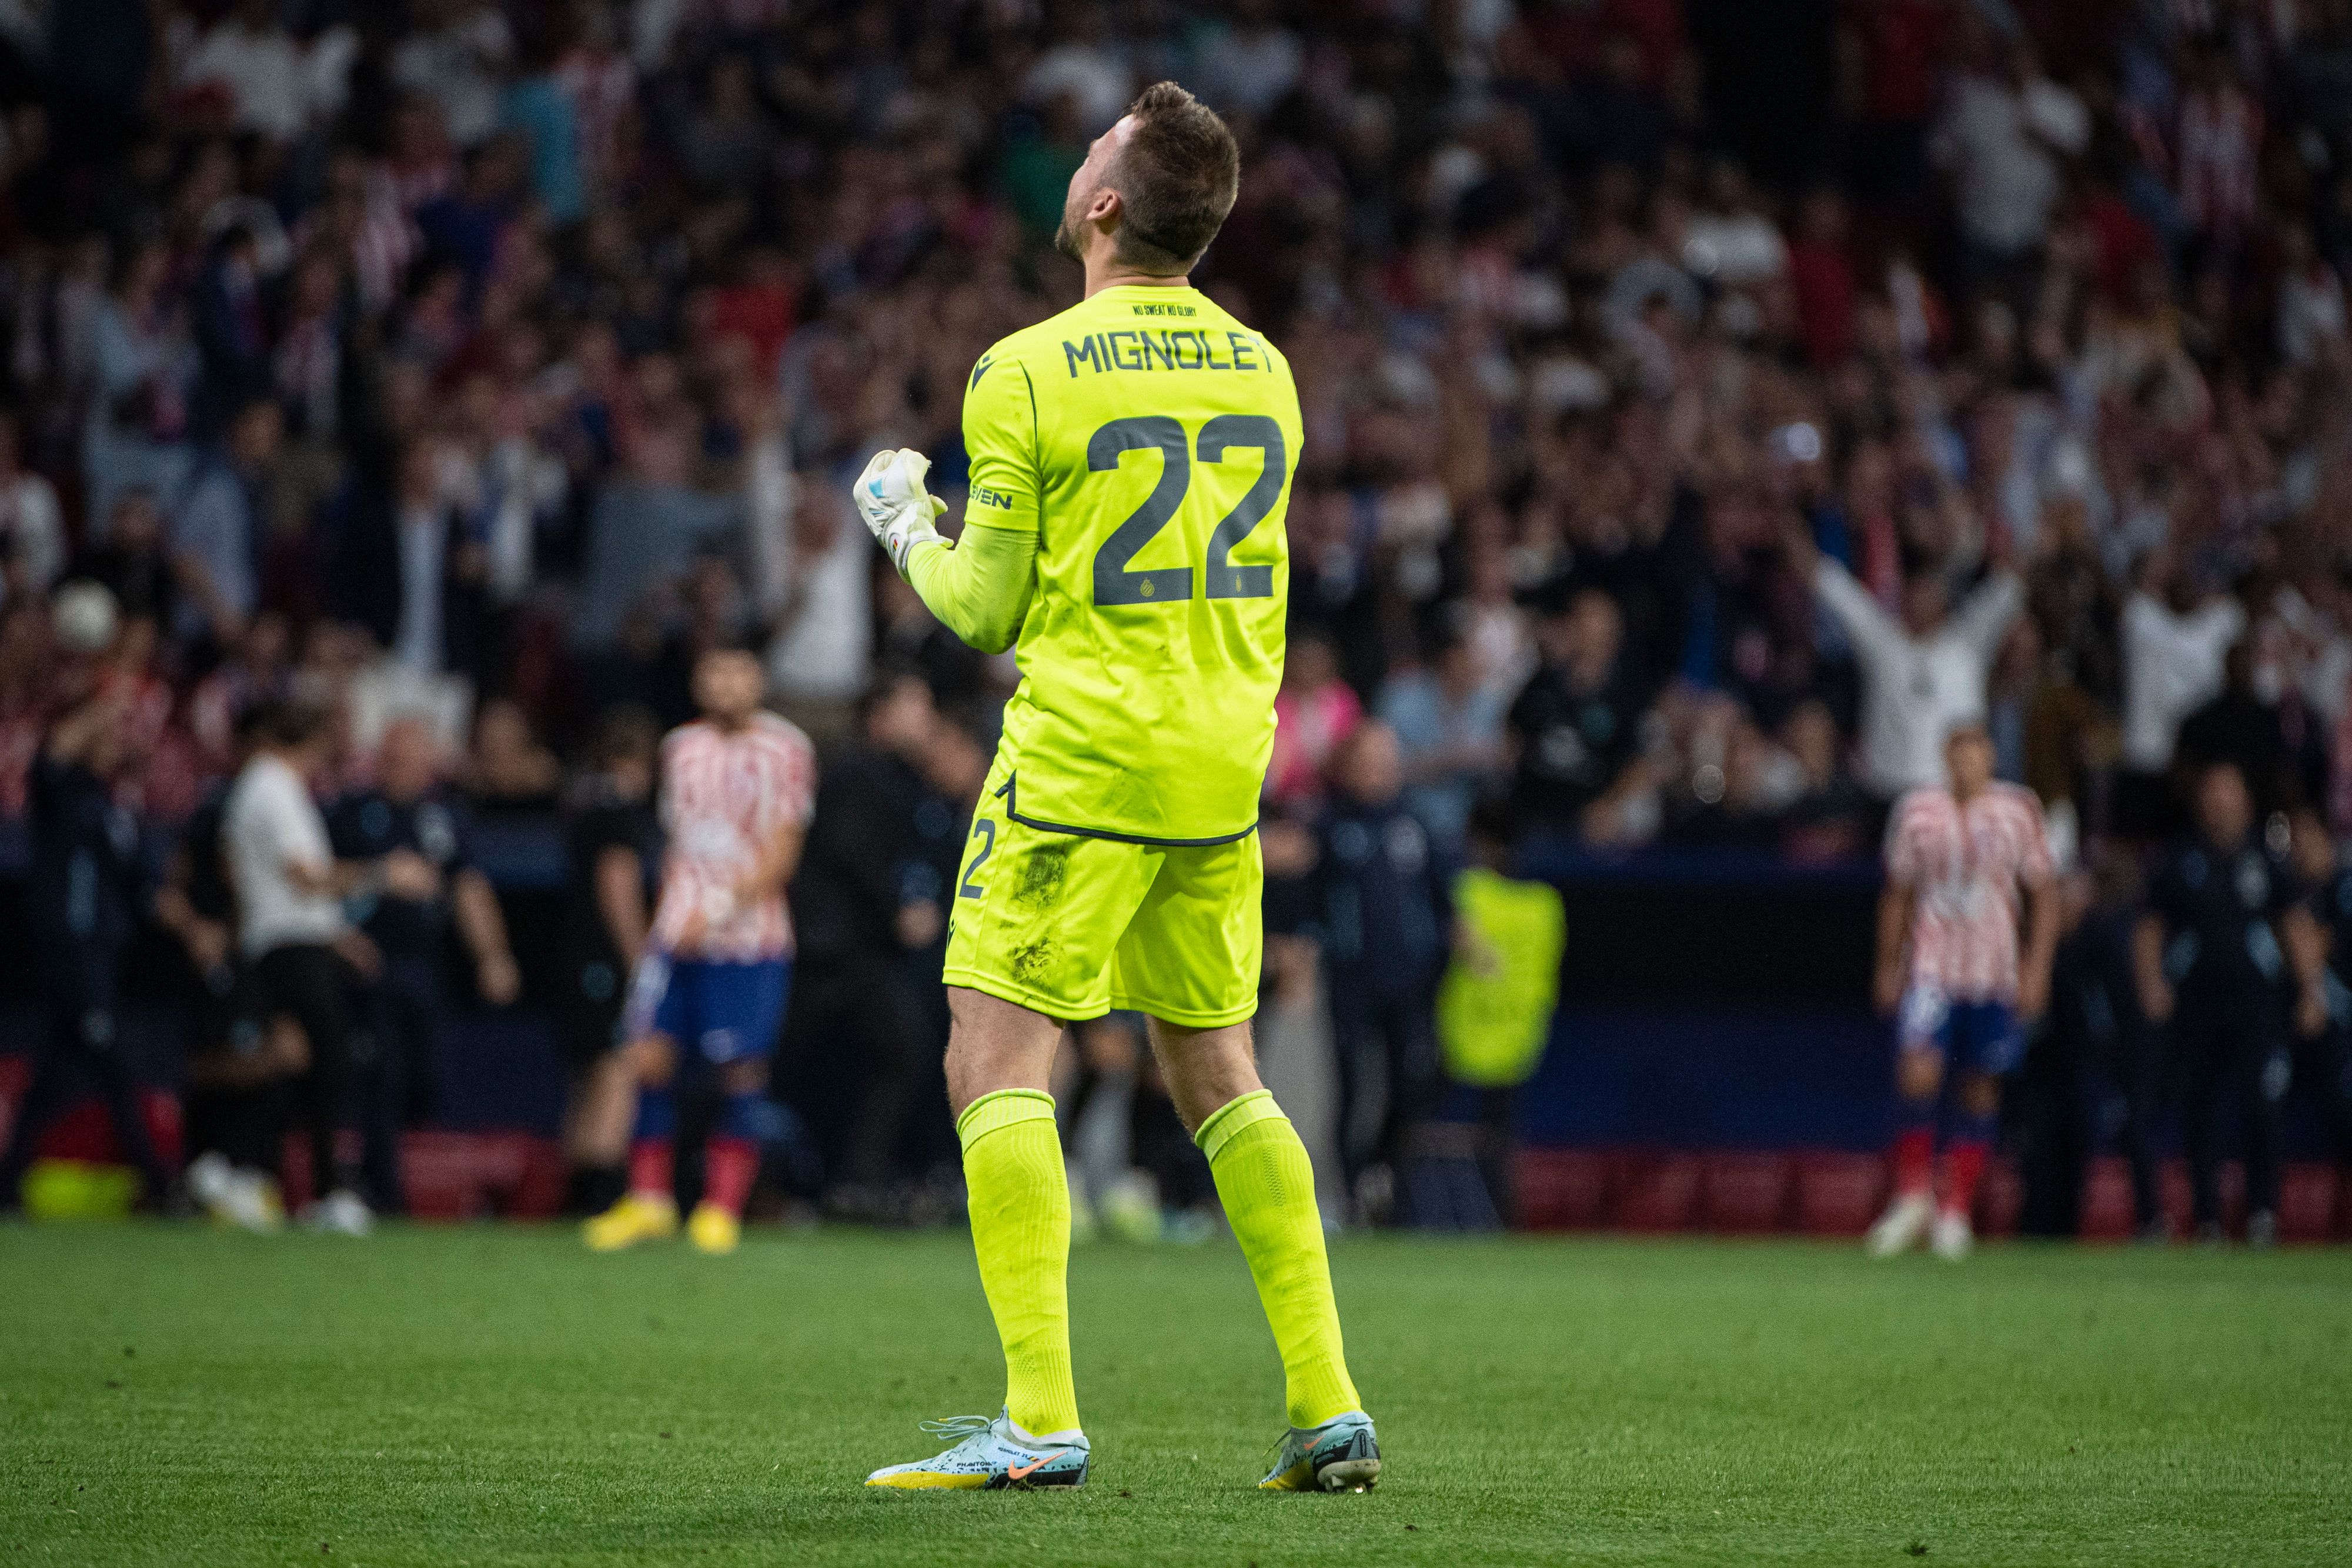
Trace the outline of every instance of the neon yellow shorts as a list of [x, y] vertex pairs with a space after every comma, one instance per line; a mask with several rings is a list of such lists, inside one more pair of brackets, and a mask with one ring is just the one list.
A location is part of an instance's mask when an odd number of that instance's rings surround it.
[[1069, 1022], [1097, 1018], [1114, 1009], [1137, 1010], [1183, 1027], [1213, 1028], [1245, 1021], [1256, 1011], [1263, 949], [1263, 864], [1257, 834], [1209, 846], [1162, 846], [1048, 831], [1011, 819], [1000, 759], [983, 789], [957, 881], [943, 978]]

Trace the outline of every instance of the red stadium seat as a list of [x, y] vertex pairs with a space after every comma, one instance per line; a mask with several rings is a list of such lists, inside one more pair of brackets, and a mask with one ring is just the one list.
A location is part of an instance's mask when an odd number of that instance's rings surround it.
[[2078, 1225], [2078, 1236], [2084, 1240], [2128, 1241], [2136, 1232], [2135, 1211], [2128, 1160], [2121, 1156], [2099, 1156], [2086, 1163]]
[[[567, 1176], [561, 1149], [553, 1140], [521, 1132], [457, 1132], [420, 1130], [403, 1134], [402, 1170], [412, 1217], [421, 1220], [464, 1220], [489, 1217], [532, 1219], [551, 1218], [561, 1208]], [[289, 1136], [284, 1155], [288, 1207], [296, 1208], [310, 1196], [310, 1165], [306, 1139]], [[345, 1134], [342, 1154], [354, 1160], [359, 1151], [353, 1134]]]
[[1614, 1183], [1613, 1223], [1620, 1228], [1643, 1232], [1672, 1232], [1691, 1228], [1697, 1218], [1702, 1166], [1698, 1155], [1684, 1154], [1643, 1152], [1620, 1155]]
[[1531, 1148], [1519, 1151], [1515, 1160], [1515, 1179], [1520, 1227], [1536, 1230], [1592, 1229], [1609, 1222], [1610, 1157], [1600, 1150], [1564, 1148]]
[[1787, 1229], [1794, 1203], [1794, 1162], [1788, 1154], [1718, 1152], [1706, 1156], [1702, 1169], [1701, 1225], [1709, 1231], [1726, 1234], [1763, 1234]]
[[2291, 1242], [2315, 1243], [2331, 1240], [2336, 1233], [2338, 1181], [2336, 1170], [2326, 1164], [2299, 1162], [2288, 1165], [2283, 1173], [2278, 1218], [2280, 1240]]
[[[122, 1163], [122, 1154], [103, 1105], [96, 1098], [85, 1098], [50, 1126], [40, 1138], [37, 1153], [39, 1157], [100, 1163]], [[183, 1133], [179, 1101], [172, 1093], [151, 1087], [141, 1092], [141, 1110], [149, 1138], [168, 1169], [179, 1164]], [[0, 1144], [4, 1144], [14, 1125], [14, 1112], [30, 1085], [32, 1064], [26, 1057], [0, 1056]]]
[[1973, 1224], [1979, 1238], [2000, 1238], [2014, 1236], [2022, 1205], [2023, 1182], [2013, 1163], [1995, 1155], [1986, 1166], [1977, 1194]]
[[1884, 1205], [1888, 1184], [1885, 1160], [1880, 1155], [1817, 1151], [1796, 1156], [1794, 1218], [1795, 1228], [1808, 1236], [1853, 1237], [1864, 1234]]

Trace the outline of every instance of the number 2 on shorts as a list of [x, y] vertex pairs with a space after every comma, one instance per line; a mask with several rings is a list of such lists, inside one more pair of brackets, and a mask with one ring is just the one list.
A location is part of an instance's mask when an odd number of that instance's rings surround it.
[[980, 818], [973, 824], [973, 836], [982, 838], [983, 841], [979, 852], [969, 863], [958, 889], [959, 897], [977, 900], [984, 897], [984, 890], [974, 879], [992, 852], [998, 825], [992, 819]]

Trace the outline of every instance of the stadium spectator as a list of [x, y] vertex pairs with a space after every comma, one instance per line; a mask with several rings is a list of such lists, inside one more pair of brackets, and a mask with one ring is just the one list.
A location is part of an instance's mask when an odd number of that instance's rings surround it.
[[468, 800], [479, 811], [493, 813], [543, 810], [556, 804], [562, 784], [562, 768], [557, 756], [537, 737], [527, 711], [511, 698], [494, 698], [479, 706], [474, 719], [471, 747], [460, 768], [459, 779]]
[[[46, 50], [0, 83], [10, 180], [0, 238], [0, 375], [18, 451], [0, 437], [0, 813], [18, 815], [54, 701], [58, 641], [32, 601], [70, 559], [115, 586], [134, 620], [147, 816], [176, 816], [231, 765], [234, 711], [299, 690], [365, 738], [386, 713], [446, 695], [453, 734], [480, 716], [468, 796], [544, 818], [598, 711], [626, 699], [685, 721], [694, 655], [713, 642], [761, 636], [779, 691], [819, 729], [840, 727], [877, 668], [913, 660], [950, 706], [1000, 704], [1017, 671], [960, 647], [894, 579], [827, 547], [843, 461], [885, 440], [923, 447], [950, 503], [963, 480], [958, 408], [979, 351], [1069, 298], [1075, 278], [1045, 248], [1088, 117], [1153, 70], [1174, 69], [1234, 114], [1245, 161], [1239, 207], [1198, 278], [1293, 360], [1308, 434], [1289, 515], [1296, 654], [1274, 797], [1310, 801], [1351, 710], [1422, 690], [1403, 651], [1458, 625], [1487, 685], [1554, 706], [1508, 721], [1510, 787], [1533, 832], [1615, 845], [1723, 835], [1711, 767], [1769, 783], [1785, 749], [1806, 786], [1776, 821], [1792, 858], [1868, 851], [1857, 802], [1931, 778], [1947, 693], [1905, 747], [1887, 739], [1910, 692], [1837, 616], [1819, 617], [1769, 538], [1786, 505], [1891, 623], [1905, 618], [1906, 566], [1960, 588], [1984, 559], [2014, 563], [2044, 652], [2016, 645], [1995, 681], [1955, 668], [2077, 843], [2173, 833], [2182, 723], [2221, 693], [2225, 650], [2242, 636], [2300, 772], [2295, 791], [2352, 826], [2352, 747], [2337, 565], [2347, 553], [2342, 182], [2311, 157], [2346, 144], [2330, 31], [2284, 7], [1989, 7], [1887, 0], [1748, 23], [1721, 5], [1486, 6], [1391, 32], [1282, 0], [1244, 0], [1227, 16], [998, 6], [929, 15], [591, 2], [546, 18], [483, 0], [435, 0], [352, 25], [255, 6], [92, 4], [53, 14]], [[1614, 673], [1560, 698], [1561, 607], [1589, 590], [1618, 626]], [[240, 462], [226, 416], [282, 410], [275, 457]], [[1591, 756], [1604, 714], [1599, 779], [1547, 778], [1538, 734]], [[1751, 846], [1775, 812], [1738, 812]]]
[[1958, 212], [1970, 270], [1990, 291], [2021, 301], [2031, 296], [2032, 275], [2064, 193], [2067, 157], [2084, 152], [2090, 136], [2089, 112], [2079, 98], [2044, 74], [2035, 47], [2026, 38], [1995, 41], [1981, 26], [1977, 32], [1980, 59], [1958, 78], [1934, 140], [1934, 152], [1955, 177]]
[[1506, 697], [1496, 685], [1483, 679], [1475, 648], [1464, 637], [1443, 634], [1427, 666], [1393, 674], [1381, 692], [1377, 713], [1396, 734], [1404, 758], [1407, 804], [1439, 842], [1458, 850], [1465, 841], [1471, 811], [1500, 775], [1505, 756], [1503, 720]]
[[2116, 828], [2137, 838], [2171, 834], [2186, 816], [2177, 806], [2171, 771], [2181, 725], [2191, 712], [2221, 692], [2227, 656], [2248, 625], [2246, 612], [2235, 600], [2221, 594], [2197, 595], [2188, 574], [2158, 557], [2143, 568], [2141, 584], [2124, 604], [2121, 627], [2123, 696], [2122, 774], [2117, 782]]
[[2294, 1082], [2310, 1086], [2323, 1118], [2333, 1158], [2339, 1174], [2352, 1166], [2352, 873], [2320, 815], [2308, 808], [2294, 813], [2293, 848], [2297, 873], [2311, 892], [2312, 917], [2325, 944], [2327, 1009], [2326, 1021], [2315, 1030], [2308, 1016], [2297, 1020], [2294, 1045]]
[[175, 625], [182, 575], [168, 549], [154, 496], [144, 489], [132, 487], [117, 495], [103, 541], [76, 558], [69, 575], [99, 583], [108, 589], [124, 619], [150, 621], [165, 632]]
[[66, 542], [61, 511], [56, 489], [45, 476], [24, 466], [19, 425], [15, 417], [0, 413], [0, 608], [42, 601], [63, 566]]
[[2291, 864], [2259, 838], [2249, 788], [2234, 763], [2209, 764], [2195, 779], [2195, 836], [2173, 851], [2151, 883], [2149, 904], [2134, 935], [2135, 975], [2142, 1012], [2167, 1035], [2182, 1077], [2181, 1129], [2191, 1168], [2192, 1217], [2200, 1240], [2219, 1242], [2222, 1238], [2218, 1141], [2223, 1107], [2233, 1104], [2242, 1118], [2246, 1174], [2246, 1240], [2256, 1247], [2275, 1242], [2279, 1188], [2278, 1109], [2291, 1076], [2287, 1030], [2316, 1034], [2327, 1017], [2322, 939]]
[[1318, 800], [1324, 787], [1327, 765], [1363, 717], [1363, 701], [1341, 677], [1336, 652], [1328, 639], [1309, 632], [1290, 643], [1276, 703], [1276, 739], [1266, 778], [1265, 797], [1277, 805], [1291, 806]]
[[158, 506], [175, 500], [188, 463], [189, 404], [194, 391], [194, 356], [165, 291], [171, 256], [161, 244], [128, 244], [117, 253], [107, 291], [91, 310], [89, 350], [93, 383], [82, 449], [85, 516], [100, 525], [89, 530], [93, 542], [103, 542], [118, 500], [126, 490], [143, 489]]
[[374, 867], [338, 866], [311, 783], [324, 767], [331, 740], [326, 715], [311, 707], [289, 704], [261, 719], [252, 756], [241, 769], [225, 807], [222, 839], [238, 912], [237, 949], [252, 968], [265, 1017], [289, 1019], [301, 1030], [306, 1065], [300, 1108], [309, 1131], [312, 1198], [300, 1218], [314, 1228], [358, 1236], [372, 1228], [373, 1214], [360, 1195], [358, 1173], [342, 1158], [337, 1135], [351, 1123], [351, 1033], [354, 990], [380, 967], [373, 948], [346, 923], [341, 896], [371, 882], [380, 891], [414, 898], [430, 897], [436, 880], [433, 868], [412, 851], [395, 850]]
[[[283, 1223], [281, 1170], [287, 1093], [307, 1071], [307, 1042], [290, 1019], [273, 1020], [261, 1014], [252, 982], [236, 949], [236, 909], [225, 853], [226, 788], [216, 788], [184, 824], [153, 900], [156, 922], [174, 940], [182, 958], [173, 988], [187, 1021], [189, 1062], [183, 1103], [189, 1196], [217, 1218], [249, 1229], [270, 1232]], [[257, 706], [238, 715], [222, 749], [225, 760], [240, 768], [271, 706]]]
[[765, 657], [771, 694], [781, 710], [822, 747], [847, 735], [853, 726], [855, 703], [866, 685], [874, 637], [871, 586], [872, 549], [841, 504], [835, 486], [813, 476], [798, 484], [791, 536], [792, 580]]
[[1822, 555], [1801, 531], [1791, 530], [1785, 536], [1799, 570], [1849, 639], [1863, 676], [1860, 780], [1872, 792], [1888, 802], [1907, 789], [1937, 786], [1944, 780], [1944, 738], [1955, 726], [1983, 723], [1988, 714], [1987, 680], [2002, 640], [2022, 607], [2023, 589], [2013, 574], [1999, 569], [1957, 609], [1949, 605], [1947, 580], [1938, 569], [1914, 570], [1902, 580], [1900, 616], [1890, 614], [1840, 562]]
[[1328, 812], [1318, 828], [1316, 867], [1318, 925], [1330, 1002], [1340, 1089], [1340, 1152], [1347, 1189], [1365, 1218], [1380, 1222], [1397, 1216], [1396, 1198], [1413, 1136], [1440, 1083], [1433, 1012], [1435, 990], [1451, 942], [1450, 864], [1402, 801], [1403, 768], [1396, 734], [1382, 721], [1368, 720], [1352, 732], [1333, 758]]
[[2267, 821], [2299, 798], [2299, 771], [2288, 744], [2276, 691], [2267, 698], [2256, 688], [2259, 678], [2252, 639], [2241, 639], [2225, 654], [2221, 690], [2183, 719], [2175, 749], [2175, 769], [2191, 778], [2201, 774], [2205, 768], [2219, 761], [2232, 764], [2249, 787], [2257, 821]]
[[917, 1082], [917, 1036], [892, 974], [898, 953], [930, 949], [942, 937], [953, 891], [920, 862], [921, 817], [931, 801], [918, 765], [941, 723], [929, 688], [918, 675], [885, 676], [865, 700], [856, 737], [829, 754], [819, 777], [806, 844], [790, 894], [799, 932], [794, 1002], [788, 1014], [783, 1047], [797, 1100], [845, 1114], [840, 1125], [818, 1127], [828, 1164], [827, 1208], [846, 1218], [877, 1218], [891, 1213], [889, 1186], [898, 1164]]
[[1814, 698], [1800, 705], [1782, 723], [1780, 746], [1797, 766], [1801, 787], [1783, 816], [1784, 850], [1794, 860], [1822, 860], [1850, 856], [1864, 847], [1871, 811], [1863, 791], [1841, 765], [1837, 725], [1826, 704]]
[[126, 1062], [121, 1012], [122, 968], [144, 899], [145, 871], [140, 853], [138, 822], [114, 800], [114, 789], [140, 763], [136, 718], [120, 694], [89, 695], [50, 727], [34, 767], [30, 814], [35, 855], [25, 893], [33, 944], [28, 958], [41, 995], [43, 1035], [34, 1076], [17, 1110], [5, 1152], [0, 1152], [0, 1207], [14, 1207], [42, 1134], [69, 1104], [73, 1075], [83, 1071], [97, 1080], [122, 1153], [142, 1176], [147, 1201], [161, 1205], [171, 1180], [149, 1136], [138, 1091]]
[[2133, 934], [2145, 903], [2137, 857], [2110, 848], [2092, 866], [2069, 872], [2060, 886], [2065, 925], [2053, 962], [2048, 1027], [2030, 1046], [2025, 1074], [2025, 1228], [2039, 1234], [2072, 1236], [2079, 1229], [2084, 1163], [2103, 1124], [2113, 1128], [2130, 1171], [2136, 1234], [2158, 1243], [2168, 1238], [2159, 1178], [2159, 1151], [2169, 1098], [2164, 1042], [2141, 1016], [2133, 967]]
[[520, 980], [496, 895], [472, 859], [469, 820], [462, 802], [442, 785], [441, 743], [428, 718], [399, 715], [386, 727], [375, 747], [373, 787], [343, 796], [327, 818], [334, 857], [344, 862], [379, 863], [396, 851], [415, 855], [430, 873], [414, 889], [363, 889], [346, 904], [374, 947], [381, 967], [366, 991], [364, 1017], [355, 1035], [354, 1084], [362, 1144], [362, 1172], [370, 1206], [381, 1214], [407, 1212], [398, 1152], [401, 1130], [427, 1121], [434, 1103], [434, 1051], [446, 1009], [443, 974], [445, 943], [453, 925], [473, 961], [476, 993], [493, 1007], [509, 1006], [520, 997]]
[[227, 416], [225, 445], [201, 462], [171, 523], [171, 547], [191, 601], [176, 630], [201, 633], [219, 648], [232, 645], [258, 604], [262, 568], [268, 543], [265, 493], [282, 438], [284, 416], [275, 401], [257, 396]]
[[1622, 666], [1623, 615], [1616, 601], [1599, 589], [1584, 589], [1552, 605], [1539, 623], [1537, 636], [1542, 662], [1515, 698], [1507, 714], [1514, 771], [1512, 808], [1528, 825], [1602, 844], [1636, 840], [1643, 834], [1639, 803], [1648, 798], [1650, 778], [1641, 753], [1641, 705]]

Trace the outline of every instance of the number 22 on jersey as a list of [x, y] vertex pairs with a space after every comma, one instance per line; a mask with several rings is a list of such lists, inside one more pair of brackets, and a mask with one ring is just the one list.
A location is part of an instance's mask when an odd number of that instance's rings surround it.
[[1228, 413], [1211, 418], [1190, 443], [1181, 422], [1165, 415], [1131, 416], [1112, 421], [1094, 432], [1087, 447], [1088, 468], [1095, 473], [1117, 471], [1129, 451], [1157, 451], [1161, 456], [1160, 477], [1140, 504], [1104, 541], [1092, 561], [1093, 601], [1097, 608], [1191, 601], [1194, 590], [1191, 565], [1131, 570], [1129, 564], [1177, 515], [1190, 488], [1194, 453], [1202, 464], [1223, 464], [1228, 451], [1255, 448], [1264, 460], [1258, 477], [1209, 535], [1202, 566], [1205, 599], [1268, 599], [1274, 594], [1272, 564], [1232, 564], [1230, 552], [1254, 531], [1273, 508], [1286, 483], [1287, 465], [1284, 434], [1276, 420], [1263, 415]]

